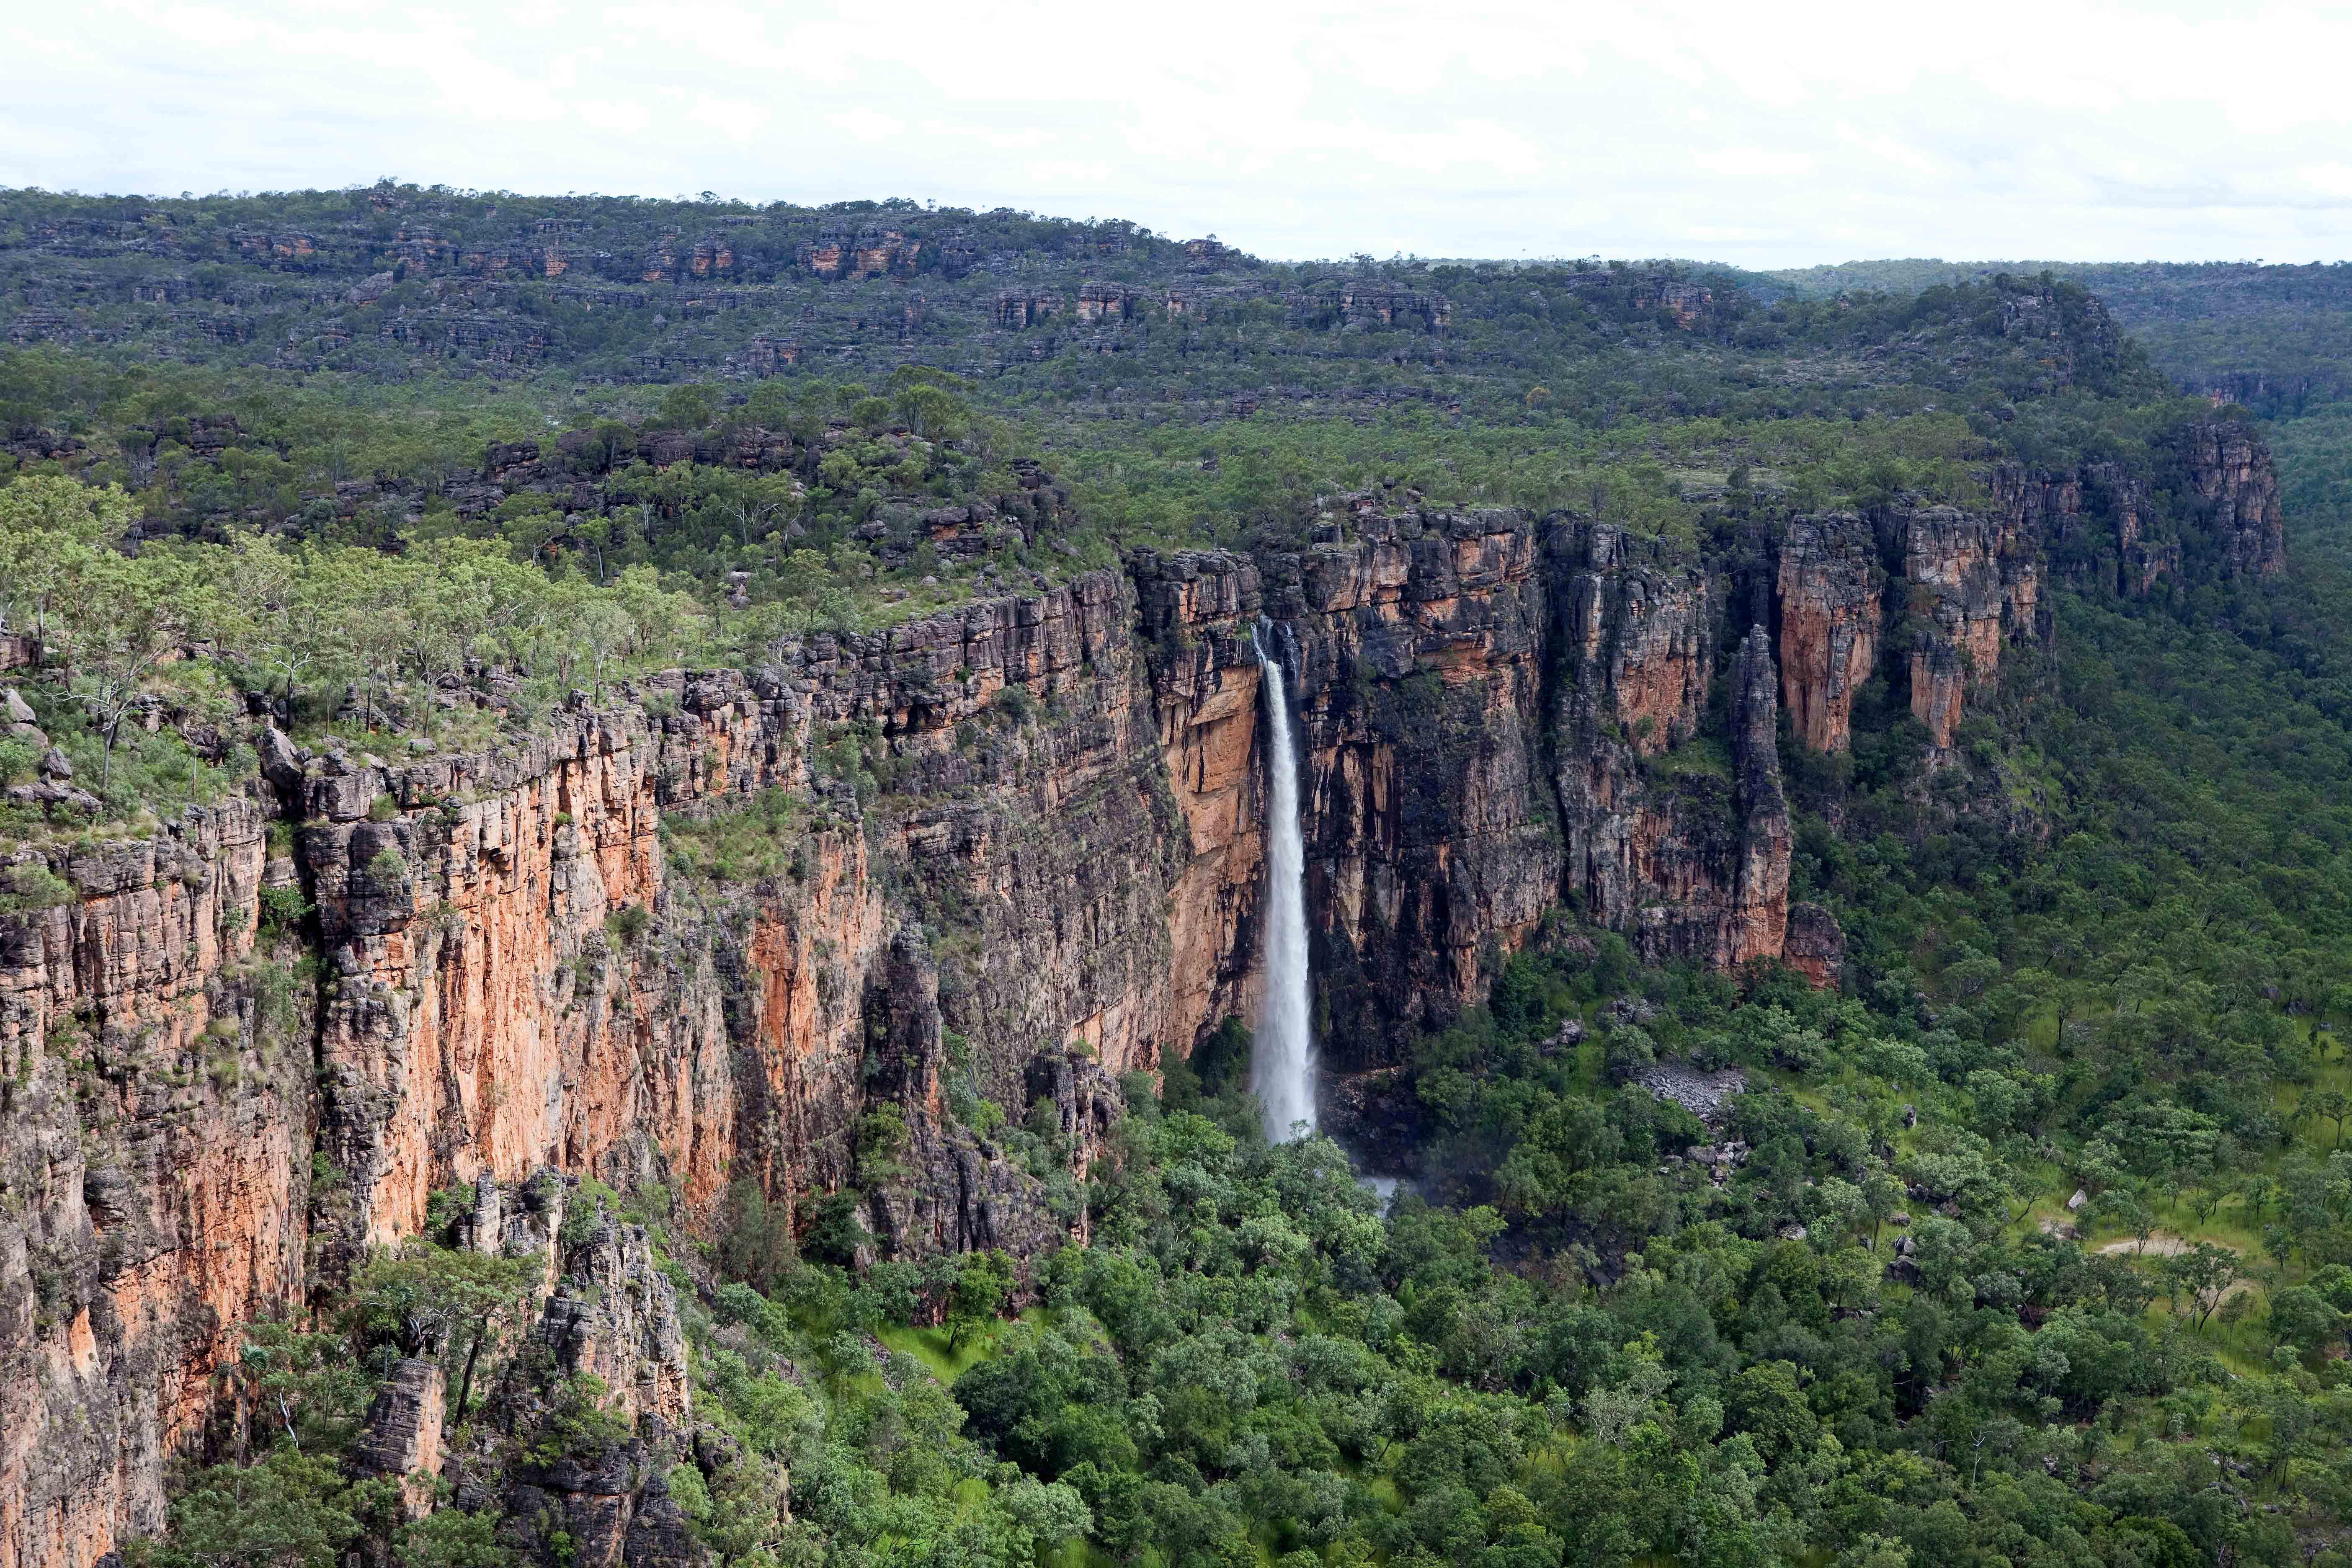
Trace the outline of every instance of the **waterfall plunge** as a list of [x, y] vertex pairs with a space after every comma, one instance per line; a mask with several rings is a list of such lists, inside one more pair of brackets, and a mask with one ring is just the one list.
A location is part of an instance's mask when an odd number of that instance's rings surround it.
[[1297, 1123], [1309, 1134], [1316, 1129], [1313, 1046], [1309, 1019], [1309, 970], [1304, 894], [1304, 859], [1299, 815], [1298, 775], [1285, 670], [1255, 631], [1252, 642], [1260, 660], [1266, 700], [1269, 772], [1266, 841], [1267, 891], [1264, 947], [1266, 996], [1254, 1049], [1254, 1082], [1265, 1110], [1267, 1136], [1274, 1142], [1290, 1139]]

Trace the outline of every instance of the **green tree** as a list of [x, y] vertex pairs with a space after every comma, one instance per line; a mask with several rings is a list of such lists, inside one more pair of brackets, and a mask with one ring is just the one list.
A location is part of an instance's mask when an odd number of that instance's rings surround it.
[[2169, 1287], [2188, 1295], [2192, 1321], [2200, 1331], [2239, 1276], [2241, 1261], [2236, 1251], [2209, 1241], [2200, 1241], [2159, 1260], [2158, 1274]]
[[339, 1449], [354, 1432], [373, 1394], [373, 1381], [349, 1359], [346, 1342], [338, 1335], [301, 1332], [282, 1322], [261, 1321], [246, 1325], [237, 1365], [252, 1398], [278, 1424], [287, 1443], [297, 1448], [323, 1447], [330, 1452]]
[[1737, 1429], [1751, 1436], [1759, 1454], [1769, 1461], [1800, 1451], [1812, 1444], [1818, 1424], [1796, 1382], [1795, 1367], [1782, 1361], [1748, 1366], [1733, 1380], [1726, 1403], [1727, 1414]]
[[139, 1555], [159, 1568], [341, 1568], [343, 1552], [359, 1539], [374, 1494], [347, 1483], [336, 1458], [306, 1453], [290, 1444], [280, 1445], [254, 1466], [218, 1465], [199, 1471], [171, 1508], [171, 1534], [165, 1542], [143, 1545]]
[[471, 1386], [481, 1353], [519, 1320], [528, 1307], [532, 1269], [528, 1260], [437, 1247], [422, 1241], [372, 1259], [355, 1279], [351, 1324], [363, 1338], [388, 1341], [409, 1357], [464, 1351], [462, 1372], [452, 1419], [463, 1422], [468, 1408]]
[[118, 539], [137, 517], [135, 503], [118, 485], [96, 489], [57, 475], [28, 475], [0, 489], [0, 632], [29, 631], [46, 641], [51, 602], [76, 573], [84, 569], [107, 541]]
[[1018, 1281], [1018, 1269], [1011, 1258], [1001, 1251], [969, 1254], [961, 1259], [950, 1295], [947, 1315], [950, 1352], [956, 1351], [974, 1333], [994, 1322]]
[[2309, 1114], [2333, 1123], [2336, 1134], [2334, 1147], [2341, 1148], [2346, 1121], [2352, 1120], [2352, 1097], [2338, 1089], [2326, 1089], [2306, 1096], [2302, 1103]]
[[110, 784], [111, 756], [125, 718], [142, 703], [152, 673], [206, 623], [211, 608], [210, 586], [186, 560], [152, 549], [135, 559], [102, 550], [82, 552], [60, 576], [50, 600], [58, 648], [68, 670], [68, 689], [86, 712], [102, 744], [101, 790]]
[[709, 385], [690, 384], [672, 387], [664, 395], [657, 417], [662, 426], [695, 432], [709, 427], [717, 420], [719, 404], [717, 391]]
[[2297, 1285], [2274, 1291], [2270, 1301], [2269, 1319], [2272, 1334], [2281, 1342], [2291, 1345], [2306, 1359], [2315, 1358], [2342, 1340], [2347, 1320], [2319, 1291], [2307, 1285]]
[[707, 1479], [694, 1465], [674, 1467], [667, 1477], [670, 1491], [692, 1527], [696, 1539], [712, 1552], [723, 1568], [730, 1568], [773, 1543], [777, 1535], [784, 1500], [781, 1476], [751, 1456], [740, 1456], [721, 1465]]
[[402, 1529], [394, 1553], [403, 1568], [509, 1568], [514, 1554], [496, 1539], [499, 1514], [492, 1510], [470, 1511], [446, 1505]]

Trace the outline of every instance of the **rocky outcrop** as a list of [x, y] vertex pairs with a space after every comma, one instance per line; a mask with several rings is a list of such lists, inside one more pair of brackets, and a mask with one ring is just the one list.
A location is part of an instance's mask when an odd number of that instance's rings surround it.
[[1359, 497], [1307, 553], [1267, 561], [1269, 613], [1286, 627], [1279, 652], [1291, 672], [1301, 733], [1307, 892], [1318, 983], [1333, 1011], [1333, 1037], [1372, 1057], [1407, 1027], [1448, 1015], [1482, 990], [1482, 951], [1517, 947], [1559, 896], [1559, 816], [1542, 785], [1542, 671], [1550, 592], [1539, 522], [1524, 512], [1385, 509]]
[[1776, 735], [1778, 702], [1772, 662], [1769, 635], [1749, 635], [1735, 657], [1729, 745], [1699, 733], [1714, 666], [1715, 611], [1706, 578], [1603, 524], [1561, 529], [1554, 539], [1565, 572], [1559, 615], [1560, 676], [1555, 708], [1554, 775], [1567, 847], [1566, 891], [1589, 918], [1628, 932], [1653, 961], [1686, 957], [1724, 968], [1778, 954], [1785, 905], [1789, 827], [1779, 780]]
[[435, 1481], [441, 1469], [442, 1431], [446, 1411], [445, 1373], [438, 1361], [412, 1357], [396, 1362], [378, 1390], [364, 1427], [352, 1450], [352, 1463], [363, 1473], [385, 1477], [401, 1484], [403, 1511], [413, 1520], [432, 1510]]
[[2079, 587], [2097, 586], [2126, 596], [2146, 595], [2163, 577], [2179, 574], [2181, 563], [2179, 541], [2158, 528], [2146, 481], [2113, 463], [2093, 463], [2072, 474], [2041, 475], [2016, 464], [1996, 465], [1988, 478], [1994, 512], [2022, 537], [2036, 540], [2053, 579]]
[[1997, 681], [2002, 647], [2035, 637], [2041, 622], [2039, 542], [1999, 517], [1978, 516], [1946, 505], [1913, 510], [1890, 508], [1877, 518], [1879, 532], [1900, 561], [1908, 599], [1899, 612], [1906, 624], [1911, 709], [1938, 748], [1950, 746], [1969, 694], [1989, 690]]
[[1782, 957], [1789, 967], [1806, 976], [1817, 988], [1836, 986], [1842, 979], [1846, 940], [1832, 913], [1819, 904], [1801, 901], [1789, 907]]
[[1739, 645], [1731, 668], [1732, 738], [1739, 855], [1723, 919], [1729, 943], [1724, 958], [1733, 963], [1782, 957], [1787, 914], [1787, 889], [1793, 840], [1779, 765], [1777, 698], [1779, 679], [1769, 634], [1757, 624]]
[[1056, 1212], [1028, 1176], [983, 1139], [949, 1120], [943, 1101], [946, 1060], [935, 966], [928, 947], [914, 931], [901, 931], [889, 944], [887, 963], [869, 984], [867, 1037], [875, 1100], [898, 1111], [891, 1135], [903, 1129], [903, 1144], [894, 1148], [866, 1142], [859, 1152], [870, 1228], [888, 1257], [1002, 1248], [1022, 1258], [1050, 1250], [1083, 1223], [1083, 1213]]
[[[1875, 510], [1869, 521], [1850, 513], [1793, 518], [1777, 547], [1773, 587], [1781, 690], [1795, 741], [1810, 750], [1831, 754], [1850, 749], [1854, 693], [1876, 674], [1882, 647], [1892, 653], [1907, 680], [1911, 708], [1937, 747], [1948, 747], [1968, 704], [1997, 684], [2002, 648], [2043, 637], [2042, 523], [2049, 517], [2079, 518], [2081, 489], [2044, 489], [2012, 474], [2002, 480], [2001, 505], [1988, 514], [1896, 502]], [[2052, 504], [2073, 510], [2047, 514]]]
[[[163, 1461], [201, 1430], [234, 1324], [299, 1304], [377, 1245], [417, 1233], [436, 1188], [475, 1185], [463, 1237], [483, 1250], [543, 1249], [562, 1229], [562, 1177], [674, 1186], [691, 1222], [745, 1178], [782, 1204], [855, 1186], [881, 1251], [999, 1247], [1027, 1256], [1085, 1233], [1084, 1175], [1114, 1149], [1118, 1074], [1152, 1068], [1255, 1000], [1265, 805], [1261, 647], [1283, 664], [1299, 721], [1315, 967], [1330, 1058], [1370, 1108], [1403, 1039], [1480, 998], [1492, 966], [1561, 904], [1628, 934], [1646, 957], [1729, 966], [1783, 956], [1819, 984], [1835, 982], [1843, 946], [1825, 911], [1787, 904], [1790, 839], [1775, 743], [1782, 703], [1801, 744], [1838, 750], [1875, 648], [1906, 660], [1938, 742], [2041, 616], [2035, 527], [2050, 515], [2091, 516], [2079, 485], [1970, 514], [1927, 507], [1800, 521], [1732, 599], [1666, 545], [1590, 521], [1337, 498], [1296, 553], [1151, 552], [1040, 595], [984, 599], [877, 634], [781, 642], [748, 670], [671, 671], [567, 702], [531, 736], [476, 755], [310, 753], [263, 722], [253, 793], [142, 842], [44, 853], [73, 898], [0, 927], [0, 1168], [15, 1203], [0, 1221], [0, 1304], [15, 1325], [0, 1383], [0, 1561], [85, 1563], [160, 1519]], [[541, 1319], [553, 1363], [594, 1373], [647, 1429], [686, 1415], [667, 1279], [609, 1215]], [[651, 1449], [528, 1482], [606, 1520], [614, 1542], [667, 1505], [638, 1469]], [[950, 1109], [969, 1087], [1062, 1142], [1067, 1171], [1033, 1173]], [[264, 881], [316, 905], [274, 964], [252, 964]], [[2263, 515], [2250, 469], [2215, 482], [2236, 517]], [[520, 447], [491, 456], [501, 475], [545, 467]], [[300, 952], [315, 959], [316, 986], [284, 984]]]
[[[1116, 1071], [1179, 1048], [1242, 970], [1220, 940], [1178, 1016], [1168, 895], [1192, 858], [1171, 791], [1127, 575], [1098, 572], [1042, 596], [991, 601], [873, 637], [810, 639], [757, 671], [657, 677], [600, 705], [583, 695], [519, 747], [393, 764], [351, 752], [310, 755], [263, 725], [255, 797], [186, 816], [161, 839], [49, 853], [74, 896], [57, 910], [0, 920], [1, 1307], [11, 1321], [0, 1366], [0, 1561], [85, 1563], [162, 1521], [163, 1462], [201, 1431], [237, 1323], [294, 1308], [377, 1244], [416, 1233], [436, 1187], [475, 1182], [477, 1246], [552, 1231], [560, 1217], [478, 1198], [548, 1165], [630, 1189], [674, 1180], [697, 1215], [744, 1174], [783, 1199], [858, 1180], [855, 1128], [877, 1102], [908, 1107], [916, 1159], [897, 1193], [901, 1245], [1042, 1247], [1084, 1222], [1047, 1202], [1036, 1180], [952, 1124], [939, 1092], [944, 1029], [964, 1036], [982, 1091], [1019, 1112], [1040, 1043], [1083, 1043]], [[665, 821], [691, 835], [781, 787], [791, 794], [765, 869], [683, 872], [660, 843]], [[287, 986], [296, 952], [251, 966], [264, 869], [315, 903], [319, 990]], [[897, 1084], [869, 1085], [862, 1070], [867, 1030], [904, 1018], [922, 1043]], [[1076, 1163], [1100, 1155], [1107, 1078], [1067, 1096]], [[684, 1387], [675, 1366], [639, 1404], [666, 1412]], [[273, 812], [299, 826], [273, 860], [263, 830]], [[310, 1192], [314, 1150], [332, 1179]]]
[[1171, 996], [1166, 1037], [1186, 1051], [1202, 1032], [1229, 1016], [1254, 1016], [1257, 1002], [1255, 924], [1264, 854], [1264, 768], [1258, 754], [1261, 668], [1250, 637], [1264, 605], [1258, 570], [1246, 557], [1221, 552], [1139, 553], [1129, 564], [1138, 590], [1141, 630], [1150, 647], [1151, 684], [1161, 754], [1186, 837], [1170, 902]]
[[[295, 790], [310, 817], [300, 847], [335, 977], [320, 1047], [330, 1084], [321, 1142], [350, 1177], [343, 1248], [413, 1232], [432, 1186], [488, 1172], [510, 1181], [544, 1163], [600, 1173], [621, 1188], [667, 1173], [702, 1206], [732, 1177], [752, 1173], [781, 1195], [851, 1180], [850, 1130], [868, 1094], [860, 1065], [894, 931], [923, 915], [938, 955], [937, 1018], [970, 1041], [989, 1092], [1017, 1105], [1027, 1061], [1041, 1041], [1084, 1040], [1114, 1069], [1154, 1063], [1163, 1038], [1189, 1050], [1195, 1015], [1172, 1037], [1169, 887], [1188, 866], [1129, 629], [1135, 605], [1123, 575], [1099, 573], [1041, 599], [992, 601], [870, 639], [818, 638], [760, 672], [656, 680], [632, 703], [565, 712], [522, 754], [389, 768], [311, 758]], [[740, 886], [674, 888], [656, 836], [665, 814], [690, 828], [777, 786], [814, 805], [786, 831], [785, 872]], [[978, 1189], [943, 1152], [926, 1203], [955, 1206]], [[938, 1117], [936, 1066], [924, 1069], [924, 1116]]]
[[[1375, 1068], [1406, 1036], [1480, 998], [1494, 957], [1521, 943], [1566, 896], [1590, 917], [1632, 933], [1648, 954], [1729, 965], [1780, 954], [1790, 838], [1777, 763], [1778, 674], [1768, 632], [1735, 647], [1737, 725], [1706, 734], [1721, 618], [1706, 578], [1616, 529], [1500, 510], [1454, 513], [1351, 495], [1327, 501], [1313, 546], [1298, 555], [1145, 557], [1135, 564], [1171, 774], [1194, 852], [1177, 885], [1177, 945], [1180, 995], [1206, 994], [1211, 1006], [1179, 1005], [1186, 1021], [1251, 1012], [1264, 754], [1255, 743], [1260, 676], [1251, 622], [1263, 601], [1261, 635], [1293, 682], [1301, 735], [1314, 970], [1335, 1071]], [[1186, 957], [1221, 953], [1222, 968]]]
[[58, 908], [0, 918], [0, 1564], [91, 1564], [125, 1531], [154, 1531], [163, 1522], [164, 1461], [199, 1434], [214, 1407], [210, 1373], [234, 1348], [236, 1324], [294, 1306], [303, 1290], [303, 1216], [309, 1193], [307, 1005], [280, 961], [257, 962], [253, 915], [265, 862], [264, 816], [249, 800], [188, 811], [152, 838], [83, 840], [28, 853], [72, 889]]
[[681, 1449], [676, 1434], [653, 1422], [648, 1434], [545, 1456], [529, 1455], [499, 1489], [477, 1483], [459, 1486], [454, 1502], [469, 1510], [493, 1509], [504, 1516], [499, 1540], [524, 1561], [570, 1563], [581, 1568], [692, 1568], [703, 1561], [680, 1507], [668, 1492], [667, 1477]]
[[2055, 579], [2128, 595], [2146, 595], [2160, 582], [2190, 574], [2219, 578], [2274, 576], [2285, 569], [2284, 518], [2278, 482], [2269, 452], [2250, 426], [2231, 418], [2195, 421], [2172, 431], [2158, 446], [2164, 465], [2157, 488], [2173, 490], [2173, 505], [2166, 507], [2145, 477], [2111, 462], [2089, 463], [2072, 473], [2036, 474], [2017, 464], [1998, 464], [1989, 475], [1995, 512], [2022, 539], [2037, 546]]
[[610, 1398], [605, 1407], [635, 1427], [645, 1415], [676, 1426], [686, 1418], [689, 1405], [686, 1336], [673, 1284], [656, 1265], [644, 1227], [623, 1223], [599, 1207], [584, 1241], [562, 1258], [561, 1278], [544, 1306], [538, 1331], [562, 1375], [598, 1377]]
[[2284, 521], [2278, 484], [2267, 448], [2249, 426], [2235, 420], [2215, 420], [2190, 424], [2181, 435], [2182, 456], [2191, 487], [2214, 538], [2220, 576], [2275, 576], [2285, 570]]
[[1793, 519], [1780, 549], [1775, 586], [1783, 699], [1796, 739], [1813, 752], [1831, 753], [1850, 750], [1853, 692], [1874, 674], [1884, 608], [1885, 578], [1871, 526], [1852, 513]]
[[1054, 319], [1060, 314], [1063, 302], [1061, 296], [1054, 292], [1008, 290], [997, 294], [991, 317], [994, 325], [1003, 330], [1021, 331]]

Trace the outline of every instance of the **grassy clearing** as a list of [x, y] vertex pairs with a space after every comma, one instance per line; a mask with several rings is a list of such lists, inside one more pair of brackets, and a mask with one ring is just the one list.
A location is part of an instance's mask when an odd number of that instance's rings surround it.
[[891, 1326], [878, 1330], [877, 1336], [889, 1351], [915, 1358], [943, 1384], [950, 1384], [964, 1372], [998, 1353], [1001, 1328], [971, 1334], [961, 1346], [950, 1346], [948, 1330]]
[[881, 1329], [876, 1336], [887, 1350], [915, 1358], [943, 1384], [950, 1384], [974, 1365], [1016, 1350], [1039, 1328], [1051, 1327], [1068, 1337], [1108, 1352], [1112, 1351], [1108, 1334], [1083, 1307], [1054, 1310], [1033, 1306], [1013, 1320], [1002, 1320], [971, 1334], [961, 1346], [950, 1347], [948, 1329], [892, 1326]]

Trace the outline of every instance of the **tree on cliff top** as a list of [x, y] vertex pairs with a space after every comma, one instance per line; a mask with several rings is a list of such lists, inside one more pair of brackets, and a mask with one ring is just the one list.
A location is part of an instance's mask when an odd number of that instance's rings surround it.
[[120, 537], [138, 515], [131, 498], [118, 486], [91, 487], [60, 477], [34, 474], [0, 489], [0, 633], [29, 632], [45, 639], [51, 603], [70, 576], [104, 541]]

